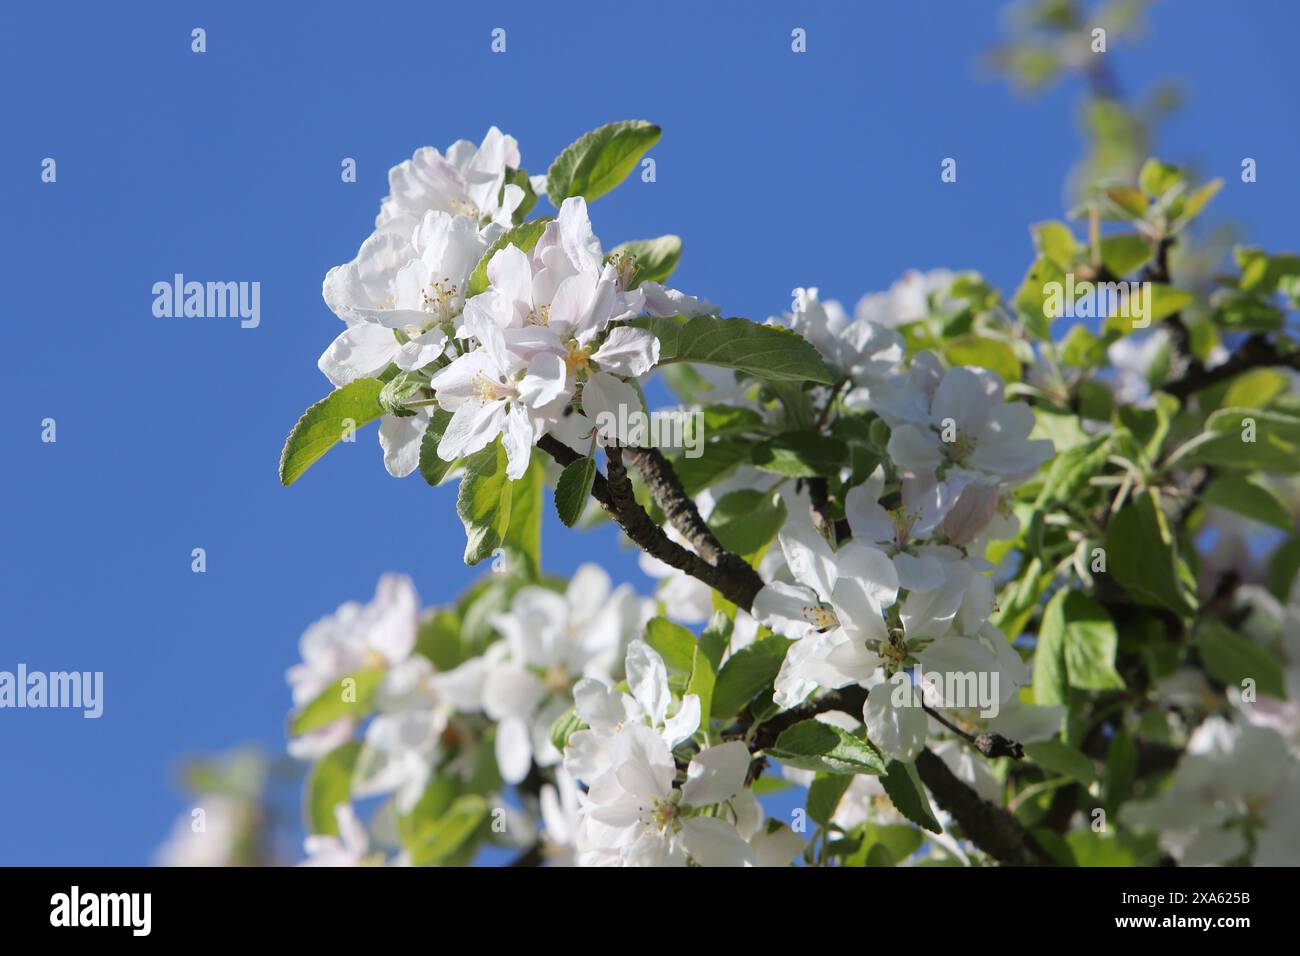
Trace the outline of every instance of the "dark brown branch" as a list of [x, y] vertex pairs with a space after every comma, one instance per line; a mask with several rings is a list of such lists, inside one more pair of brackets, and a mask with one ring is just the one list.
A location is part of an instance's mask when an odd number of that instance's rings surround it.
[[1022, 746], [1019, 742], [994, 733], [971, 734], [962, 729], [928, 706], [924, 706], [925, 713], [972, 746], [983, 755], [990, 758], [1009, 757], [1016, 760], [1022, 759], [1024, 755]]
[[743, 558], [728, 551], [720, 544], [700, 514], [694, 501], [685, 491], [670, 462], [655, 448], [607, 449], [607, 455], [612, 452], [611, 465], [621, 452], [633, 466], [674, 528], [692, 544], [698, 554], [710, 565], [726, 576], [730, 586], [726, 589], [713, 585], [731, 601], [746, 610], [750, 610], [754, 598], [764, 585], [761, 577]]
[[1267, 367], [1282, 367], [1300, 370], [1300, 352], [1284, 353], [1278, 351], [1275, 345], [1260, 335], [1252, 335], [1236, 349], [1226, 361], [1212, 368], [1199, 367], [1188, 370], [1162, 385], [1161, 389], [1185, 403], [1192, 394], [1213, 386], [1251, 369]]
[[[702, 521], [667, 462], [663, 460], [660, 475], [661, 491], [680, 517], [685, 506], [674, 499], [674, 493], [685, 499], [708, 540], [697, 533], [698, 540], [686, 535], [698, 549], [703, 541], [715, 557], [713, 561], [674, 542], [637, 502], [623, 462], [624, 449], [607, 449], [607, 477], [597, 474], [593, 486], [592, 495], [635, 544], [648, 554], [712, 587], [733, 603], [748, 611], [763, 582], [757, 573], [741, 559], [722, 549]], [[548, 434], [539, 440], [538, 447], [564, 466], [583, 458], [580, 454]], [[659, 506], [669, 513], [663, 499]]]
[[1010, 812], [984, 800], [970, 787], [954, 775], [944, 762], [929, 749], [924, 749], [915, 762], [918, 773], [938, 804], [958, 821], [965, 836], [986, 853], [1005, 864], [1019, 866], [1055, 865], [1055, 861]]

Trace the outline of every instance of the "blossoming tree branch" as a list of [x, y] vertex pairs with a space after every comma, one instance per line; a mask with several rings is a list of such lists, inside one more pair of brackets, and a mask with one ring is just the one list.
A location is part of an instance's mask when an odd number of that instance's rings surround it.
[[[592, 226], [591, 205], [635, 170], [661, 131], [645, 121], [619, 121], [580, 136], [539, 175], [527, 174], [516, 140], [492, 127], [481, 142], [422, 149], [392, 169], [373, 233], [324, 279], [323, 299], [343, 325], [317, 363], [335, 389], [307, 410], [289, 435], [279, 467], [285, 485], [372, 421], [390, 475], [457, 483], [465, 562], [494, 568], [455, 604], [424, 610], [408, 578], [386, 576], [369, 604], [349, 603], [308, 630], [292, 673], [291, 753], [312, 763], [305, 800], [311, 862], [460, 864], [495, 846], [516, 862], [604, 865], [972, 864], [1294, 862], [1300, 854], [1297, 691], [1300, 604], [1290, 598], [1300, 547], [1290, 536], [1275, 551], [1272, 590], [1203, 545], [1209, 529], [1225, 541], [1243, 519], [1292, 531], [1300, 442], [1300, 405], [1285, 373], [1300, 366], [1283, 318], [1300, 293], [1300, 259], [1241, 247], [1234, 273], [1208, 298], [1176, 284], [1179, 241], [1219, 187], [1149, 159], [1136, 178], [1093, 188], [1069, 222], [1040, 222], [1024, 284], [1005, 296], [974, 273], [910, 273], [849, 311], [812, 288], [796, 288], [784, 315], [756, 322], [668, 284], [683, 248], [675, 235], [603, 245]], [[541, 518], [548, 507], [574, 529], [613, 520], [660, 584], [649, 598], [587, 564], [567, 583], [542, 572]], [[677, 448], [646, 441], [644, 423], [666, 413], [686, 422]], [[651, 409], [643, 385], [657, 375], [681, 405]], [[766, 810], [792, 787], [807, 789], [779, 815]], [[353, 807], [372, 797], [380, 806], [365, 823]]]

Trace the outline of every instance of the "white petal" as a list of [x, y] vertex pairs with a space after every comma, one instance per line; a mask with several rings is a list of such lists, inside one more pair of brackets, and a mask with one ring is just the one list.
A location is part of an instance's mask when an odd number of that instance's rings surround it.
[[682, 801], [685, 805], [701, 807], [723, 802], [738, 792], [744, 785], [750, 764], [750, 753], [746, 744], [741, 741], [733, 741], [703, 750], [692, 759], [687, 769], [687, 779], [682, 789]]
[[924, 747], [928, 726], [927, 716], [920, 703], [919, 697], [906, 675], [901, 673], [871, 689], [863, 713], [869, 739], [884, 753], [901, 761], [913, 761]]
[[659, 361], [660, 343], [654, 334], [647, 330], [621, 326], [612, 330], [602, 346], [592, 355], [592, 359], [606, 372], [627, 377], [635, 377], [646, 374]]
[[709, 867], [747, 867], [755, 865], [756, 856], [752, 847], [740, 837], [731, 823], [716, 817], [697, 817], [683, 820], [681, 826], [683, 842], [692, 859], [699, 865]]

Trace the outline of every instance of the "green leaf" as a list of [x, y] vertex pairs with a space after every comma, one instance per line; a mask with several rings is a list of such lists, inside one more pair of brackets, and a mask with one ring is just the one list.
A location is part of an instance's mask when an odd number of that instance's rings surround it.
[[1196, 217], [1223, 186], [1223, 180], [1217, 178], [1206, 183], [1186, 197], [1181, 210], [1176, 217], [1175, 230], [1180, 229]]
[[1280, 281], [1285, 277], [1300, 275], [1300, 255], [1290, 254], [1269, 255], [1261, 249], [1245, 247], [1236, 247], [1233, 252], [1241, 272], [1239, 287], [1245, 291], [1252, 291], [1269, 296], [1277, 290]]
[[1135, 219], [1141, 219], [1145, 216], [1148, 209], [1148, 198], [1136, 188], [1129, 186], [1117, 186], [1107, 190], [1105, 194], [1118, 210], [1123, 214], [1124, 218]]
[[1256, 642], [1231, 630], [1227, 626], [1212, 618], [1206, 618], [1199, 623], [1194, 641], [1207, 672], [1226, 685], [1240, 690], [1245, 680], [1252, 680], [1260, 693], [1282, 700], [1287, 697], [1282, 666], [1277, 656]]
[[557, 209], [566, 198], [582, 195], [589, 202], [615, 188], [634, 168], [644, 153], [657, 142], [661, 134], [659, 127], [640, 119], [611, 123], [585, 134], [560, 153], [548, 171], [547, 194]]
[[1081, 247], [1068, 225], [1058, 221], [1047, 221], [1030, 226], [1037, 250], [1064, 271], [1069, 271], [1081, 253]]
[[753, 448], [753, 443], [740, 438], [722, 438], [705, 443], [695, 458], [680, 455], [673, 457], [673, 467], [687, 494], [693, 496], [731, 474], [741, 462], [749, 462]]
[[1300, 417], [1260, 409], [1242, 408], [1223, 408], [1211, 414], [1197, 443], [1182, 460], [1188, 464], [1198, 463], [1233, 468], [1290, 474], [1300, 471]]
[[886, 762], [870, 744], [840, 728], [814, 719], [808, 719], [795, 724], [782, 732], [772, 747], [766, 748], [766, 755], [794, 768], [834, 774], [858, 774], [879, 775], [886, 772]]
[[536, 204], [537, 196], [532, 185], [531, 179], [527, 172], [519, 169], [507, 168], [502, 187], [504, 193], [505, 186], [512, 184], [520, 187], [523, 191], [524, 197], [513, 213], [513, 221], [517, 224], [523, 221]]
[[1266, 406], [1289, 387], [1289, 381], [1287, 376], [1275, 369], [1265, 368], [1256, 368], [1242, 373], [1232, 379], [1221, 404], [1226, 407], [1251, 408], [1262, 408]]
[[596, 462], [588, 456], [566, 465], [556, 484], [555, 493], [555, 506], [561, 521], [566, 527], [572, 527], [581, 517], [590, 498], [597, 470]]
[[820, 826], [827, 826], [845, 792], [852, 783], [853, 775], [837, 773], [818, 773], [809, 786], [806, 802], [808, 817]]
[[563, 753], [570, 737], [575, 733], [587, 728], [586, 724], [577, 713], [575, 707], [570, 707], [554, 721], [550, 733], [550, 740], [557, 750]]
[[708, 523], [715, 536], [727, 551], [747, 557], [756, 555], [769, 545], [778, 533], [786, 518], [786, 511], [779, 493], [754, 489], [742, 489], [725, 494], [717, 501], [708, 519]]
[[364, 378], [355, 380], [333, 392], [307, 409], [291, 431], [283, 448], [279, 465], [279, 476], [283, 485], [291, 485], [316, 461], [345, 436], [380, 416], [383, 411], [378, 399], [385, 383], [377, 379]]
[[1139, 173], [1139, 185], [1144, 193], [1149, 196], [1159, 198], [1175, 186], [1183, 182], [1185, 174], [1178, 167], [1166, 164], [1155, 158], [1148, 158], [1143, 164]]
[[849, 462], [849, 450], [843, 441], [811, 431], [789, 431], [763, 442], [752, 449], [751, 462], [762, 470], [793, 477], [834, 476]]
[[1138, 234], [1118, 234], [1103, 238], [1100, 242], [1100, 254], [1103, 264], [1112, 275], [1121, 278], [1134, 272], [1149, 261], [1152, 256], [1152, 249], [1149, 242]]
[[744, 318], [724, 318], [708, 315], [687, 319], [680, 317], [642, 317], [623, 324], [651, 330], [660, 341], [660, 365], [682, 362], [694, 362], [739, 370], [758, 378], [774, 381], [814, 382], [833, 385], [836, 379], [815, 348], [801, 336], [790, 330], [756, 323]]
[[1138, 756], [1137, 747], [1133, 737], [1126, 728], [1120, 727], [1114, 734], [1111, 739], [1102, 773], [1104, 805], [1107, 814], [1114, 815], [1127, 796], [1135, 776]]
[[944, 354], [953, 365], [981, 367], [997, 374], [1006, 382], [1015, 382], [1021, 379], [1021, 364], [1014, 351], [1007, 342], [974, 334], [967, 334], [951, 340], [944, 345]]
[[468, 280], [465, 299], [481, 293], [488, 288], [487, 267], [495, 253], [509, 245], [514, 245], [524, 252], [531, 252], [542, 235], [552, 217], [541, 217], [521, 223], [514, 227], [498, 238], [483, 254]]
[[1106, 548], [1108, 571], [1134, 601], [1147, 606], [1164, 607], [1181, 616], [1188, 616], [1195, 611], [1195, 590], [1186, 579], [1165, 516], [1148, 490], [1135, 495], [1112, 519], [1107, 531]]
[[1269, 561], [1268, 578], [1269, 591], [1282, 602], [1288, 602], [1292, 587], [1300, 570], [1300, 537], [1293, 537], [1280, 544]]
[[512, 498], [511, 483], [506, 474], [507, 456], [499, 438], [489, 446], [469, 456], [464, 460], [465, 470], [459, 486], [456, 508], [466, 530], [467, 540], [464, 556], [465, 563], [472, 566], [489, 557], [503, 545], [509, 524]]
[[1024, 750], [1029, 759], [1053, 774], [1067, 776], [1085, 786], [1091, 786], [1098, 778], [1096, 770], [1091, 759], [1077, 749], [1059, 740], [1049, 740], [1024, 745]]
[[1065, 364], [1076, 368], [1089, 369], [1099, 366], [1106, 360], [1106, 344], [1081, 323], [1071, 327], [1061, 342], [1061, 357]]
[[721, 719], [726, 719], [736, 714], [762, 690], [773, 682], [780, 668], [791, 641], [783, 637], [772, 635], [758, 640], [738, 651], [729, 658], [718, 673], [714, 691], [711, 716]]
[[303, 790], [304, 798], [303, 811], [305, 828], [309, 834], [316, 834], [336, 836], [340, 833], [334, 808], [341, 804], [350, 803], [353, 771], [362, 744], [354, 739], [333, 749], [317, 762], [308, 773]]
[[457, 463], [445, 461], [438, 456], [437, 448], [452, 417], [451, 412], [438, 408], [434, 413], [421, 441], [419, 464], [420, 473], [427, 483], [434, 486], [438, 486]]
[[689, 630], [663, 617], [654, 617], [648, 621], [643, 632], [643, 640], [662, 657], [670, 674], [688, 675], [692, 672], [697, 644], [694, 636]]
[[1065, 686], [1097, 690], [1124, 688], [1124, 683], [1114, 666], [1118, 635], [1109, 614], [1098, 604], [1081, 591], [1063, 589], [1055, 594], [1044, 611], [1035, 659], [1035, 702], [1045, 705], [1066, 703]]
[[617, 245], [606, 257], [607, 262], [616, 257], [631, 257], [634, 269], [628, 288], [633, 289], [646, 281], [661, 283], [667, 282], [680, 260], [682, 245], [680, 237], [671, 234], [648, 240], [634, 240]]
[[531, 580], [537, 580], [541, 573], [541, 537], [543, 502], [545, 494], [544, 470], [540, 456], [535, 454], [530, 457], [529, 464], [523, 476], [511, 483], [510, 494], [511, 499], [509, 522], [503, 542], [507, 549], [523, 559], [526, 573]]
[[375, 693], [386, 672], [384, 667], [366, 667], [331, 683], [313, 699], [290, 717], [289, 736], [298, 736], [325, 726], [343, 717], [359, 719], [368, 713]]
[[723, 611], [715, 611], [709, 623], [701, 634], [698, 642], [715, 673], [721, 665], [722, 659], [729, 645], [734, 626], [733, 620]]
[[703, 729], [708, 730], [708, 721], [711, 714], [712, 698], [716, 680], [715, 669], [703, 647], [697, 642], [694, 647], [691, 665], [684, 693], [697, 695], [700, 701]]
[[886, 766], [886, 773], [881, 778], [881, 784], [897, 810], [910, 821], [926, 830], [939, 834], [944, 831], [935, 816], [914, 764], [891, 759]]
[[431, 824], [420, 828], [411, 841], [411, 864], [417, 866], [439, 865], [447, 861], [462, 848], [488, 816], [489, 808], [483, 797], [476, 795], [458, 797], [445, 814]]
[[1051, 283], [1059, 283], [1063, 288], [1066, 275], [1060, 267], [1045, 256], [1040, 256], [1030, 267], [1013, 299], [1012, 303], [1034, 335], [1042, 340], [1050, 337], [1050, 327], [1054, 316], [1049, 315], [1045, 307], [1048, 297], [1047, 287]]
[[1244, 477], [1236, 476], [1224, 476], [1214, 480], [1204, 492], [1203, 501], [1231, 510], [1254, 520], [1268, 524], [1288, 532], [1292, 530], [1293, 522], [1285, 506], [1270, 490]]

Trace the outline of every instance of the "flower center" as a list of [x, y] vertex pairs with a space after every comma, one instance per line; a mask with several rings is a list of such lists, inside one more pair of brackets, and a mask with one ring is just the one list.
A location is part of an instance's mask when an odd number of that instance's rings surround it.
[[469, 200], [453, 199], [450, 204], [453, 212], [478, 220], [482, 214], [476, 205]]
[[549, 326], [549, 313], [550, 305], [546, 304], [534, 308], [528, 313], [527, 320], [531, 325], [545, 326]]
[[472, 380], [472, 387], [475, 395], [483, 404], [502, 400], [512, 397], [517, 394], [515, 389], [506, 382], [503, 378], [496, 381], [492, 380], [480, 371]]
[[579, 345], [576, 340], [570, 340], [565, 358], [566, 367], [571, 372], [589, 368], [591, 349]]
[[423, 310], [436, 316], [438, 323], [448, 322], [454, 315], [454, 302], [458, 293], [458, 287], [445, 277], [432, 283], [427, 287], [429, 291], [421, 291]]
[[656, 798], [649, 809], [643, 807], [638, 809], [642, 815], [642, 821], [645, 826], [656, 830], [661, 833], [669, 827], [677, 814], [677, 807], [668, 801]]
[[617, 287], [620, 292], [627, 290], [633, 280], [636, 270], [636, 258], [634, 254], [624, 252], [611, 257], [610, 262], [616, 267]]
[[818, 632], [826, 632], [839, 626], [838, 618], [833, 608], [823, 604], [813, 606], [806, 606], [803, 610], [803, 616]]

